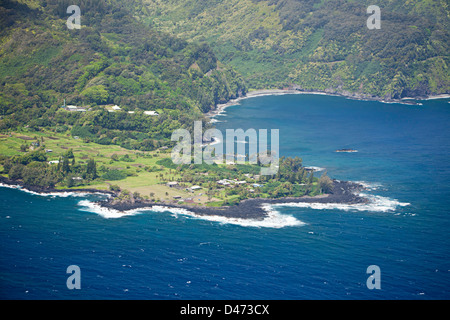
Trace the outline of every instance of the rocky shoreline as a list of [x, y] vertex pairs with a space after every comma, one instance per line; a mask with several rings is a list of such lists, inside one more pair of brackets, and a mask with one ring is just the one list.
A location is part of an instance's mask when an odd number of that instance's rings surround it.
[[169, 208], [185, 209], [199, 216], [220, 216], [228, 218], [250, 219], [255, 220], [262, 220], [267, 217], [267, 212], [263, 209], [263, 205], [268, 204], [297, 203], [327, 203], [354, 204], [367, 203], [367, 199], [357, 195], [357, 192], [365, 189], [362, 185], [352, 182], [333, 180], [333, 188], [330, 194], [312, 197], [306, 196], [297, 198], [289, 197], [272, 199], [260, 198], [252, 198], [241, 201], [238, 205], [232, 206], [214, 207], [183, 205], [172, 203], [153, 202], [148, 200], [135, 200], [134, 202], [126, 201], [119, 201], [112, 199], [96, 202], [102, 207], [123, 212], [141, 208], [146, 208], [154, 206], [163, 206]]
[[10, 186], [17, 186], [23, 189], [37, 193], [45, 194], [52, 193], [74, 192], [81, 193], [98, 193], [110, 195], [115, 195], [115, 192], [106, 190], [102, 190], [91, 188], [69, 189], [58, 189], [51, 187], [44, 187], [29, 185], [26, 184], [21, 181], [8, 179], [8, 178], [0, 176], [0, 184], [4, 184]]
[[[357, 195], [357, 193], [365, 188], [363, 185], [353, 182], [333, 180], [333, 186], [332, 191], [328, 194], [313, 197], [309, 196], [297, 197], [274, 198], [270, 199], [266, 198], [252, 198], [241, 201], [238, 205], [231, 206], [215, 207], [188, 205], [174, 203], [156, 202], [149, 200], [132, 200], [123, 201], [115, 200], [112, 196], [95, 203], [104, 208], [125, 212], [131, 210], [156, 206], [165, 207], [169, 209], [182, 209], [187, 210], [199, 216], [219, 216], [227, 218], [236, 218], [243, 219], [262, 220], [268, 216], [267, 211], [263, 209], [263, 205], [270, 204], [295, 203], [328, 203], [351, 204], [359, 204], [368, 203], [367, 199]], [[20, 181], [14, 181], [4, 177], [0, 177], [0, 184], [4, 184], [10, 186], [18, 186], [26, 190], [42, 194], [71, 192], [80, 193], [99, 193], [114, 196], [115, 192], [90, 188], [78, 189], [59, 189], [27, 185]]]
[[376, 101], [386, 103], [397, 103], [411, 105], [421, 105], [423, 104], [417, 101], [423, 100], [440, 99], [449, 98], [450, 94], [441, 94], [434, 96], [415, 96], [396, 99], [388, 97], [384, 97], [373, 96], [368, 94], [347, 92], [348, 91], [341, 91], [329, 89], [322, 91], [311, 90], [303, 89], [297, 86], [293, 86], [292, 88], [284, 89], [266, 89], [251, 91], [234, 99], [232, 99], [223, 104], [218, 104], [215, 109], [211, 110], [204, 115], [211, 120], [216, 116], [222, 114], [227, 107], [237, 105], [241, 100], [256, 97], [270, 95], [299, 94], [312, 94], [336, 96], [342, 97], [350, 99], [370, 101]]

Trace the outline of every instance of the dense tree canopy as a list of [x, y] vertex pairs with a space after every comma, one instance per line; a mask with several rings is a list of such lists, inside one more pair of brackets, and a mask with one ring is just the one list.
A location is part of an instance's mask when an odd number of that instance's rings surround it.
[[[215, 55], [206, 43], [191, 43], [147, 27], [137, 21], [124, 9], [121, 1], [77, 0], [82, 12], [82, 29], [69, 31], [65, 23], [68, 16], [66, 10], [71, 1], [52, 0], [32, 2], [28, 6], [12, 0], [0, 2], [0, 20], [6, 24], [1, 30], [0, 76], [0, 131], [26, 125], [37, 130], [41, 127], [51, 127], [60, 130], [72, 128], [72, 135], [97, 141], [104, 144], [115, 143], [131, 148], [150, 150], [164, 142], [174, 129], [180, 127], [191, 128], [194, 119], [198, 119], [217, 104], [228, 100], [246, 92], [244, 81], [234, 70], [218, 62]], [[62, 111], [64, 100], [68, 104], [92, 108], [84, 114]], [[105, 110], [107, 104], [120, 106], [122, 112], [110, 113]], [[160, 116], [152, 118], [142, 113], [147, 110], [157, 110]]]

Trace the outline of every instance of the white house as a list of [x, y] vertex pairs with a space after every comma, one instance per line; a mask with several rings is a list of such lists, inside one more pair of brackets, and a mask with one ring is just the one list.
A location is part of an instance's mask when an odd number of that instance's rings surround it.
[[203, 187], [196, 185], [189, 188], [192, 190], [192, 191], [201, 189]]
[[155, 116], [159, 116], [159, 114], [155, 111], [144, 111], [144, 114], [147, 115]]
[[172, 182], [168, 182], [166, 185], [170, 187], [174, 187], [174, 186], [178, 185], [178, 182], [174, 181], [170, 181]]
[[121, 110], [121, 108], [117, 105], [115, 105], [111, 107], [113, 108], [111, 109], [116, 110]]
[[86, 109], [82, 107], [80, 107], [73, 105], [68, 105], [64, 107], [66, 109], [64, 110], [71, 111], [86, 112]]
[[225, 179], [222, 180], [218, 180], [217, 183], [218, 184], [225, 186], [227, 186], [231, 184]]

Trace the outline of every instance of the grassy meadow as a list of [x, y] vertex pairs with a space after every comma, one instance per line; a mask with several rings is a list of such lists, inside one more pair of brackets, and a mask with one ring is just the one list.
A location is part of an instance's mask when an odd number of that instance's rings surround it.
[[[87, 184], [84, 183], [72, 188], [94, 188], [100, 190], [109, 190], [111, 184], [119, 186], [121, 190], [127, 190], [131, 193], [138, 192], [141, 196], [162, 201], [174, 201], [173, 197], [192, 198], [194, 203], [204, 203], [208, 201], [208, 196], [204, 195], [205, 190], [189, 191], [184, 188], [171, 188], [166, 185], [168, 180], [176, 181], [180, 174], [175, 170], [157, 164], [157, 161], [166, 158], [170, 158], [170, 152], [166, 150], [159, 150], [148, 152], [129, 150], [116, 145], [103, 145], [74, 138], [68, 133], [59, 133], [43, 130], [38, 132], [16, 131], [0, 135], [0, 154], [6, 156], [22, 155], [26, 152], [21, 150], [21, 145], [27, 145], [26, 151], [33, 150], [32, 142], [39, 142], [42, 148], [50, 152], [46, 152], [49, 161], [59, 160], [61, 155], [72, 149], [76, 163], [83, 165], [87, 163], [89, 159], [94, 159], [97, 166], [97, 172], [100, 177], [109, 170], [116, 170], [125, 171], [127, 175], [126, 179], [118, 180], [95, 179]], [[67, 189], [65, 185], [57, 185], [56, 188]], [[213, 198], [209, 201], [219, 201]], [[128, 158], [124, 159], [127, 154]]]

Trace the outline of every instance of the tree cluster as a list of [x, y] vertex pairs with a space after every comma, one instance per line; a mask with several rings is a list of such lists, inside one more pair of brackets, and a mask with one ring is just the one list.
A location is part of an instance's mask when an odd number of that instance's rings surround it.
[[38, 150], [29, 152], [23, 155], [18, 155], [10, 157], [4, 157], [0, 160], [3, 167], [3, 172], [8, 174], [9, 179], [14, 180], [20, 180], [29, 186], [36, 186], [45, 188], [52, 187], [59, 183], [64, 183], [68, 187], [72, 187], [80, 183], [79, 178], [85, 181], [90, 181], [98, 178], [96, 162], [92, 159], [88, 160], [87, 164], [77, 164], [75, 158], [71, 149], [61, 156], [57, 164], [49, 164], [46, 153], [41, 149]]

